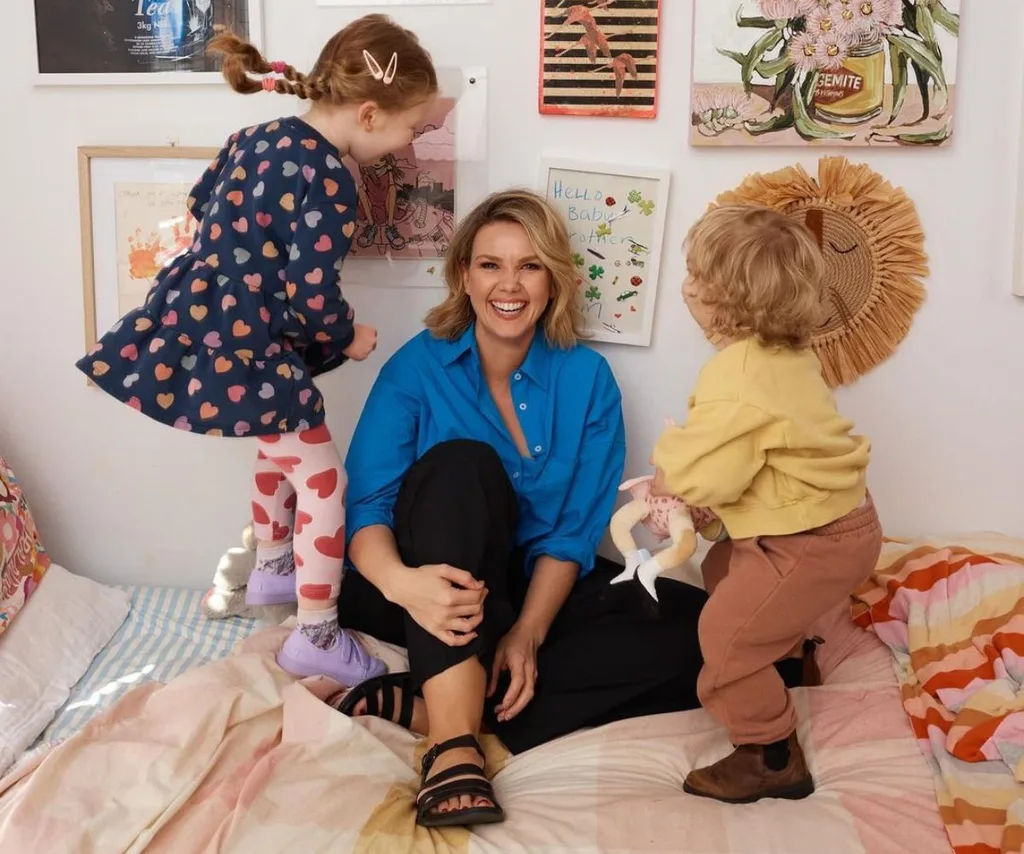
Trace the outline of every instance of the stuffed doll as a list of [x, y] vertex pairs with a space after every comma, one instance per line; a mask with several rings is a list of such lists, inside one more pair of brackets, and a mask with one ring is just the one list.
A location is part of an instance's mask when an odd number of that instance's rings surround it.
[[278, 624], [294, 614], [297, 606], [292, 604], [265, 606], [250, 606], [246, 604], [246, 588], [249, 577], [256, 565], [256, 541], [254, 529], [251, 523], [242, 531], [242, 546], [228, 549], [221, 557], [215, 574], [213, 587], [207, 592], [202, 601], [202, 611], [209, 619], [223, 619], [235, 616], [250, 618]]
[[[681, 498], [668, 495], [652, 495], [651, 490], [655, 475], [646, 475], [628, 480], [620, 485], [619, 491], [630, 491], [633, 498], [613, 515], [609, 525], [609, 532], [614, 544], [625, 560], [625, 569], [610, 582], [614, 584], [637, 578], [643, 588], [654, 601], [658, 601], [655, 583], [658, 576], [685, 563], [696, 551], [698, 531], [707, 540], [720, 540], [727, 536], [720, 520], [709, 510], [689, 507]], [[639, 549], [631, 532], [640, 522], [660, 541], [670, 540], [670, 544], [653, 556], [647, 549]], [[667, 425], [672, 426], [673, 422], [668, 420]]]

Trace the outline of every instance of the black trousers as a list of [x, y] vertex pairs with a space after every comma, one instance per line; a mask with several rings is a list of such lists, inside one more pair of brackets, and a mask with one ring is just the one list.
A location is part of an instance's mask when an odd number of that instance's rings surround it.
[[[502, 698], [508, 679], [485, 705], [484, 720], [513, 753], [519, 753], [576, 730], [633, 717], [699, 708], [695, 684], [702, 665], [697, 629], [699, 614], [708, 597], [702, 590], [671, 580], [659, 579], [660, 614], [653, 616], [637, 583], [611, 586], [609, 580], [623, 568], [600, 557], [594, 570], [577, 582], [538, 653], [538, 679], [533, 700], [514, 720], [498, 723], [492, 708]], [[408, 648], [411, 672], [417, 685], [474, 655], [489, 671], [497, 643], [512, 626], [523, 604], [527, 583], [521, 560], [512, 547], [517, 518], [517, 499], [495, 450], [483, 443], [460, 439], [435, 446], [409, 469], [401, 486], [395, 507], [394, 532], [401, 559], [409, 566], [445, 563], [464, 569], [485, 582], [489, 592], [477, 639], [463, 647], [452, 647], [433, 637], [360, 575], [354, 572], [345, 577], [338, 604], [341, 625]]]

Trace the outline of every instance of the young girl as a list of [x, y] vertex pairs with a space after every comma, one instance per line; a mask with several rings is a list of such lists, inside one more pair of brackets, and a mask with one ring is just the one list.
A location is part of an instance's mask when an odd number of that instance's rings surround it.
[[726, 727], [736, 751], [713, 765], [690, 772], [684, 787], [688, 793], [735, 803], [749, 803], [765, 797], [802, 798], [815, 789], [795, 732], [797, 721], [793, 701], [773, 663], [801, 656], [810, 624], [845, 598], [872, 572], [881, 549], [880, 524], [864, 482], [870, 446], [837, 411], [809, 341], [820, 319], [819, 291], [825, 267], [817, 243], [803, 225], [773, 210], [725, 205], [708, 212], [690, 231], [683, 296], [691, 314], [720, 350], [700, 372], [684, 426], [667, 428], [656, 445], [657, 488], [715, 512], [731, 538], [712, 546], [702, 568], [710, 598], [700, 617], [699, 636], [705, 663], [697, 684], [702, 705]]
[[327, 43], [311, 73], [305, 76], [283, 62], [267, 62], [256, 48], [227, 33], [213, 39], [210, 48], [224, 57], [223, 74], [237, 93], [273, 92], [297, 96], [312, 103], [304, 116], [283, 118], [234, 133], [193, 189], [187, 206], [199, 223], [191, 248], [161, 271], [143, 306], [122, 318], [77, 366], [101, 388], [149, 417], [184, 430], [218, 436], [259, 438], [252, 507], [258, 544], [257, 566], [249, 581], [247, 600], [254, 605], [298, 601], [298, 625], [279, 653], [278, 664], [297, 676], [325, 674], [350, 687], [386, 669], [338, 627], [336, 606], [344, 560], [344, 471], [325, 422], [323, 399], [311, 378], [349, 359], [364, 360], [376, 346], [376, 330], [358, 323], [338, 287], [338, 276], [355, 230], [358, 211], [357, 189], [343, 157], [365, 164], [408, 145], [434, 103], [438, 88], [433, 62], [414, 35], [381, 15], [369, 15], [350, 24]]

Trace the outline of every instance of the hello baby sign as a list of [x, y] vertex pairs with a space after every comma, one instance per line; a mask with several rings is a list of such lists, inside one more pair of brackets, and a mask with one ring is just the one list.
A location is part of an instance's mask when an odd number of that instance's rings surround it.
[[568, 225], [576, 272], [577, 298], [593, 340], [649, 347], [654, 315], [670, 177], [668, 170], [616, 167], [561, 159], [542, 162], [540, 190], [555, 207]]

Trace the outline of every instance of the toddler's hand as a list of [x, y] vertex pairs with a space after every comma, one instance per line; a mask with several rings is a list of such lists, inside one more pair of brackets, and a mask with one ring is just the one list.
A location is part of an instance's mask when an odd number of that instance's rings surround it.
[[662, 469], [656, 467], [655, 475], [650, 488], [651, 495], [656, 496], [668, 496], [672, 494], [668, 489], [665, 482], [665, 475]]
[[342, 351], [349, 358], [356, 361], [363, 361], [374, 351], [377, 345], [377, 330], [373, 327], [357, 323], [353, 325], [355, 333], [352, 343]]

